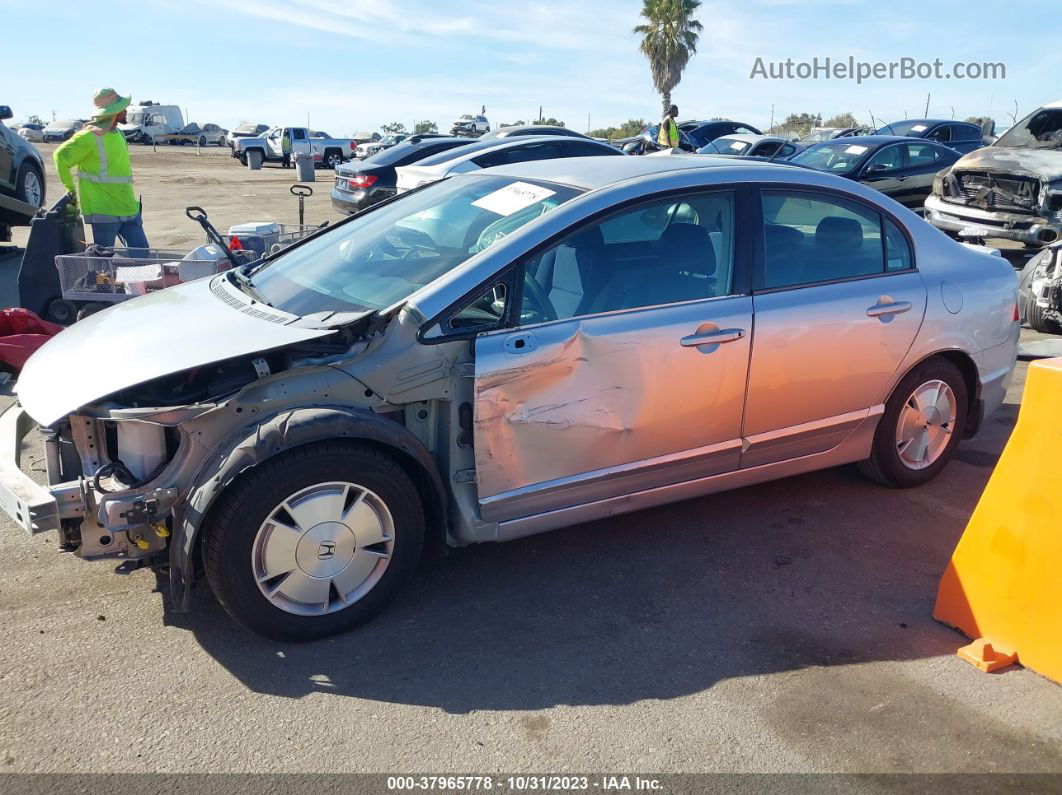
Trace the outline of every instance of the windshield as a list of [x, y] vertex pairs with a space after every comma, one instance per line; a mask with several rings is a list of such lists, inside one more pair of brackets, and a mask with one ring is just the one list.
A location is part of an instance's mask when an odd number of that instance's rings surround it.
[[726, 137], [722, 137], [710, 142], [698, 151], [702, 154], [716, 154], [741, 155], [749, 149], [751, 144], [741, 140]]
[[887, 125], [878, 130], [873, 134], [880, 135], [888, 135], [914, 137], [921, 137], [934, 124], [921, 120], [907, 120]]
[[839, 174], [848, 174], [856, 170], [871, 150], [870, 146], [840, 141], [817, 144], [801, 151], [789, 158], [789, 162], [822, 171]]
[[578, 194], [578, 190], [566, 186], [501, 176], [459, 177], [439, 182], [361, 215], [277, 257], [253, 274], [253, 286], [275, 307], [300, 316], [325, 311], [353, 311], [376, 310], [396, 304], [491, 245]]
[[837, 131], [836, 129], [832, 128], [824, 128], [826, 129], [814, 130], [803, 140], [808, 141], [814, 141], [818, 142], [830, 140], [833, 138]]
[[1039, 109], [1021, 122], [1013, 126], [996, 141], [995, 146], [1011, 147], [1055, 149], [1062, 148], [1062, 108]]

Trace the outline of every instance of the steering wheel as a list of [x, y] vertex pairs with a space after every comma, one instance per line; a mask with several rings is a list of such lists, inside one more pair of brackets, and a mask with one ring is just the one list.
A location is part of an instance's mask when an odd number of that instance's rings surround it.
[[[544, 322], [558, 319], [558, 315], [547, 294], [535, 279], [525, 269], [523, 283], [524, 308], [529, 308], [534, 316], [534, 322]], [[532, 306], [528, 307], [528, 298]]]
[[[396, 226], [388, 233], [380, 244], [383, 251], [390, 256], [402, 259], [408, 259], [415, 256], [417, 252], [424, 251], [434, 254], [438, 254], [437, 246], [431, 236], [420, 230]], [[401, 251], [390, 241], [393, 239], [405, 247], [405, 251]]]

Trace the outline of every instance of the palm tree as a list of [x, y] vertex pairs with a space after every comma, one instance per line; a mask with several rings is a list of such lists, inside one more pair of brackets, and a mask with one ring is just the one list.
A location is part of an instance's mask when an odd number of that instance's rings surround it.
[[701, 4], [701, 0], [644, 0], [641, 15], [647, 23], [636, 26], [632, 31], [642, 37], [640, 50], [649, 60], [654, 86], [661, 93], [663, 110], [666, 115], [671, 103], [671, 92], [679, 83], [684, 69], [695, 52], [702, 24], [691, 16]]

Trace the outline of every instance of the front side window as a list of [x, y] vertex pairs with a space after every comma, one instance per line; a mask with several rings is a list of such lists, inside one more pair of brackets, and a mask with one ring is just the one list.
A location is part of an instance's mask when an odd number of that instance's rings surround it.
[[519, 321], [524, 324], [729, 295], [731, 290], [734, 260], [735, 197], [731, 192], [694, 195], [658, 200], [640, 205], [579, 229], [525, 265]]
[[866, 166], [866, 171], [893, 171], [902, 168], [904, 164], [904, 151], [902, 145], [891, 145], [882, 148], [871, 157]]
[[882, 241], [882, 219], [880, 214], [845, 200], [798, 192], [766, 191], [761, 194], [764, 219], [764, 257], [763, 270], [754, 281], [756, 289], [773, 289], [885, 273], [885, 265]]
[[551, 159], [564, 157], [559, 143], [553, 142], [545, 142], [509, 147], [474, 158], [473, 162], [481, 168], [531, 161]]
[[456, 178], [436, 183], [362, 214], [279, 255], [252, 274], [252, 285], [275, 307], [300, 316], [325, 311], [361, 311], [385, 308], [401, 301], [525, 224], [530, 223], [579, 193], [577, 189], [551, 183], [487, 176]]
[[941, 125], [925, 136], [927, 139], [942, 142], [947, 142], [952, 140], [952, 134], [951, 125]]

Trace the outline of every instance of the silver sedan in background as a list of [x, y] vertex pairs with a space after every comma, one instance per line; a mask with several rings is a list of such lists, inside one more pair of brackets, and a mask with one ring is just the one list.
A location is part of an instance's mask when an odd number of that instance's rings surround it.
[[[262, 262], [124, 302], [87, 318], [45, 344], [29, 361], [18, 384], [19, 403], [0, 420], [0, 503], [27, 531], [56, 530], [62, 547], [86, 559], [114, 558], [168, 567], [175, 609], [187, 609], [199, 556], [213, 592], [234, 620], [270, 638], [304, 640], [346, 630], [380, 612], [411, 576], [422, 551], [517, 537], [848, 462], [889, 487], [914, 487], [933, 479], [1002, 401], [1015, 361], [1018, 333], [1015, 274], [1005, 260], [959, 245], [893, 200], [850, 180], [789, 165], [699, 156], [665, 157], [582, 157], [514, 163], [451, 177], [344, 220]], [[17, 469], [21, 439], [35, 423], [43, 425], [49, 486], [43, 488]], [[120, 347], [122, 361], [85, 379], [68, 379], [99, 348]]]

